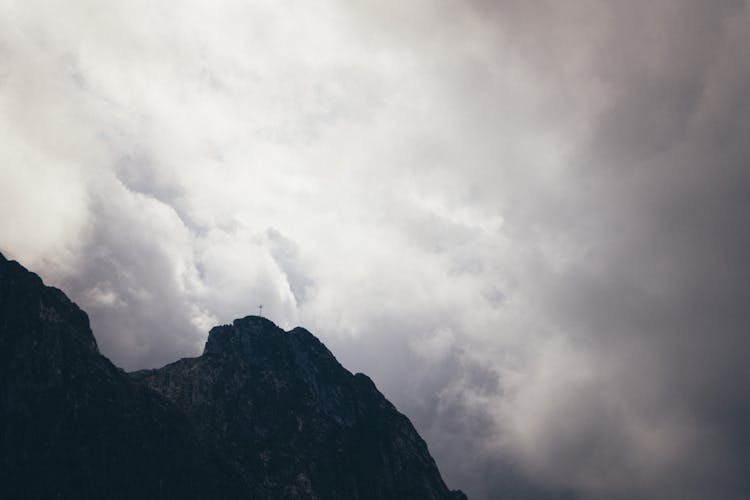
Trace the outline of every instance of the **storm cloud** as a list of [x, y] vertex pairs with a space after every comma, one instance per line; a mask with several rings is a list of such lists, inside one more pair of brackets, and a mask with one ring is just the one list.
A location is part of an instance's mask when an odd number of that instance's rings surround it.
[[741, 1], [529, 2], [524, 1], [306, 2], [0, 2], [0, 250], [63, 289], [89, 313], [101, 350], [124, 369], [153, 367], [200, 352], [210, 327], [259, 310], [283, 327], [305, 326], [323, 340], [350, 370], [367, 372], [424, 436], [450, 487], [465, 490], [471, 498], [744, 499], [750, 495], [750, 363], [750, 265], [750, 3]]

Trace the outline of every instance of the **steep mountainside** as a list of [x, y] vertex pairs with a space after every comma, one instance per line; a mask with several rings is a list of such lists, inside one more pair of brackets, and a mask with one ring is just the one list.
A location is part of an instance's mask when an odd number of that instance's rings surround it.
[[99, 353], [85, 313], [55, 288], [46, 287], [39, 277], [0, 255], [0, 498], [231, 498], [278, 499], [407, 499], [444, 500], [465, 498], [462, 493], [448, 491], [424, 443], [410, 423], [381, 395], [366, 375], [349, 373], [313, 335], [300, 327], [285, 333], [266, 319], [252, 316], [212, 329], [201, 357], [180, 360], [163, 368], [126, 374]]
[[186, 412], [209, 446], [229, 451], [233, 461], [252, 482], [255, 498], [388, 499], [434, 499], [462, 498], [447, 490], [425, 444], [406, 417], [399, 413], [382, 395], [366, 375], [348, 373], [316, 337], [301, 327], [285, 333], [266, 318], [250, 316], [211, 330], [203, 355], [199, 358], [183, 359], [158, 370], [138, 372], [132, 375], [159, 392]]

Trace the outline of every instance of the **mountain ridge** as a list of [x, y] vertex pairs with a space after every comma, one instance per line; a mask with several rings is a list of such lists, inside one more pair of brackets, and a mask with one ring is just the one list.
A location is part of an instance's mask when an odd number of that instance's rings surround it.
[[467, 498], [459, 491], [448, 490], [426, 445], [408, 420], [378, 390], [368, 376], [347, 371], [320, 340], [301, 326], [285, 332], [266, 318], [251, 315], [211, 329], [202, 356], [183, 358], [158, 369], [125, 373], [100, 354], [86, 313], [56, 288], [46, 286], [38, 276], [0, 254], [0, 475], [9, 479], [0, 484], [2, 498], [180, 498], [396, 499], [455, 500]]

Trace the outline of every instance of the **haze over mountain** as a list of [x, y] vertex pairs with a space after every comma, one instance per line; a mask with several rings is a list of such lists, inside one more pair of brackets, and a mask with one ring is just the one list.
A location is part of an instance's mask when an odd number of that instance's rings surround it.
[[348, 373], [318, 339], [300, 327], [286, 333], [266, 318], [251, 316], [211, 330], [202, 357], [183, 359], [158, 370], [126, 374], [100, 355], [86, 315], [59, 290], [44, 286], [39, 277], [0, 254], [0, 497], [8, 499], [35, 498], [185, 498], [465, 500], [463, 493], [448, 491], [425, 444], [406, 417], [398, 412], [382, 395], [366, 375]]
[[482, 0], [344, 1], [253, 0], [76, 2], [0, 0], [0, 251], [37, 271], [88, 311], [102, 353], [127, 370], [153, 369], [180, 358], [201, 356], [209, 329], [263, 309], [284, 331], [301, 324], [321, 338], [346, 368], [366, 373], [424, 437], [447, 483], [461, 486], [473, 500], [496, 500], [511, 481], [593, 500], [717, 498], [743, 500], [750, 496], [750, 363], [750, 266], [750, 120], [750, 8], [746, 0]]

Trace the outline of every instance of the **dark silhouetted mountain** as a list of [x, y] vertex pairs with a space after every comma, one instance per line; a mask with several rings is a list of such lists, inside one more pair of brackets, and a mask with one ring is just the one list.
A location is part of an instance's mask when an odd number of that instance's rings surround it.
[[0, 498], [180, 498], [457, 500], [466, 498], [461, 492], [448, 490], [425, 444], [406, 417], [391, 405], [366, 375], [347, 372], [319, 340], [301, 327], [286, 333], [267, 319], [250, 316], [211, 330], [203, 355], [178, 361], [159, 369], [126, 374], [99, 353], [86, 315], [59, 290], [44, 285], [39, 277], [0, 255]]

